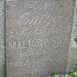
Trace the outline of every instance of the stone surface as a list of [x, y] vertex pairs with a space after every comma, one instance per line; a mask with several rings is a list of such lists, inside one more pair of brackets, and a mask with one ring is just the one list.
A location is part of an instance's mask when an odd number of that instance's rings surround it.
[[67, 72], [71, 70], [73, 70], [77, 68], [77, 45], [75, 39], [77, 35], [77, 0], [75, 0], [75, 4], [74, 13], [73, 21], [72, 30], [70, 44], [69, 51], [68, 64], [67, 68]]
[[4, 8], [4, 0], [0, 0], [0, 77], [4, 77], [5, 73], [4, 71], [5, 69], [5, 65], [4, 67], [5, 63], [5, 57], [4, 44], [4, 10], [3, 12]]
[[73, 12], [74, 4], [74, 0], [7, 0], [6, 13], [6, 35], [6, 48], [7, 56], [6, 54], [7, 62], [7, 77], [25, 77], [25, 76], [29, 77], [33, 74], [36, 74], [40, 76], [46, 76], [50, 75], [54, 73], [65, 73], [67, 68], [68, 55], [69, 49], [70, 37], [71, 33]]

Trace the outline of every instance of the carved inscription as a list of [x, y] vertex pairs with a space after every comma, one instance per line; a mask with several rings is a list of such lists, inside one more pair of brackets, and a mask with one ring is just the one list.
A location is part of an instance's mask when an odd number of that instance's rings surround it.
[[51, 18], [51, 14], [46, 15], [48, 14], [46, 14], [39, 17], [39, 14], [37, 14], [37, 17], [32, 17], [31, 19], [30, 15], [31, 16], [29, 12], [27, 13], [26, 13], [21, 16], [20, 17], [20, 21], [19, 19], [18, 24], [24, 24], [25, 26], [28, 25], [38, 25], [36, 24], [40, 25], [44, 25], [45, 26], [46, 25], [47, 27], [52, 19]]
[[[8, 35], [9, 39], [17, 38], [15, 42], [14, 40], [9, 42], [8, 41], [9, 49], [10, 50], [22, 49], [26, 48], [28, 49], [32, 47], [38, 47], [36, 48], [40, 47], [49, 46], [49, 44], [48, 40], [51, 41], [51, 38], [43, 37], [41, 36], [45, 35], [45, 33], [51, 34], [50, 33], [51, 29], [50, 31], [47, 27], [51, 24], [49, 23], [54, 20], [52, 19], [51, 14], [51, 13], [46, 12], [46, 11], [48, 8], [48, 6], [49, 8], [51, 4], [51, 0], [48, 0], [48, 2], [43, 4], [42, 4], [37, 1], [33, 2], [28, 5], [29, 9], [31, 9], [35, 11], [34, 12], [33, 12], [26, 11], [25, 13], [18, 12], [17, 16], [19, 16], [16, 21], [17, 21], [16, 24], [21, 26], [19, 26], [19, 29], [18, 31], [16, 27], [16, 26], [13, 25], [14, 29], [15, 27], [16, 29], [17, 30], [9, 32]], [[43, 10], [45, 11], [44, 14], [39, 14], [42, 13], [42, 9]], [[26, 38], [23, 40], [21, 40], [21, 38]], [[28, 39], [27, 42], [24, 40]], [[11, 12], [12, 14], [15, 12]], [[35, 36], [32, 38], [30, 37]], [[24, 11], [23, 8], [22, 10]], [[23, 28], [22, 30], [20, 29]], [[35, 16], [34, 13], [35, 12]], [[18, 42], [17, 40], [18, 38]], [[38, 38], [35, 38], [36, 37]]]
[[48, 43], [48, 38], [46, 39], [38, 39], [32, 40], [32, 39], [27, 41], [27, 43], [24, 41], [18, 41], [8, 42], [9, 44], [9, 50], [21, 49], [34, 47], [38, 48], [39, 47], [48, 46], [49, 42]]

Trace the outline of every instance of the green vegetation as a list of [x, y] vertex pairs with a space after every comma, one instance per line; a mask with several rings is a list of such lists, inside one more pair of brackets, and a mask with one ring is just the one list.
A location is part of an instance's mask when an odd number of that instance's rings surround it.
[[74, 40], [77, 45], [77, 35], [76, 35]]
[[58, 74], [56, 74], [52, 77], [60, 77], [60, 75]]
[[35, 74], [33, 74], [32, 77], [39, 77]]
[[[52, 76], [51, 77], [77, 77], [77, 70], [74, 71], [70, 71], [69, 73], [64, 75], [63, 74], [56, 74]], [[40, 77], [35, 74], [32, 75], [32, 77]], [[48, 76], [47, 76], [48, 77]], [[49, 77], [50, 77], [50, 76]]]

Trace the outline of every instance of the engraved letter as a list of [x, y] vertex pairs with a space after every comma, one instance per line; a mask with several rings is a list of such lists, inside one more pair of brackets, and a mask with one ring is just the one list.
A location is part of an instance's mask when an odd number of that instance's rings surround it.
[[9, 49], [12, 49], [10, 50], [16, 49], [16, 42], [9, 42]]

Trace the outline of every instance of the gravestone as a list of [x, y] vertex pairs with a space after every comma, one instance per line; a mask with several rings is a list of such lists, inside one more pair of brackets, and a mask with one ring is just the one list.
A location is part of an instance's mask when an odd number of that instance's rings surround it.
[[36, 74], [40, 76], [45, 76], [50, 75], [54, 73], [65, 73], [67, 68], [68, 55], [69, 49], [70, 38], [72, 25], [72, 21], [74, 4], [74, 0], [7, 0], [6, 9], [6, 48], [7, 70], [7, 77], [29, 77], [33, 75], [34, 74]]
[[5, 77], [5, 53], [4, 40], [4, 0], [0, 0], [0, 77]]

